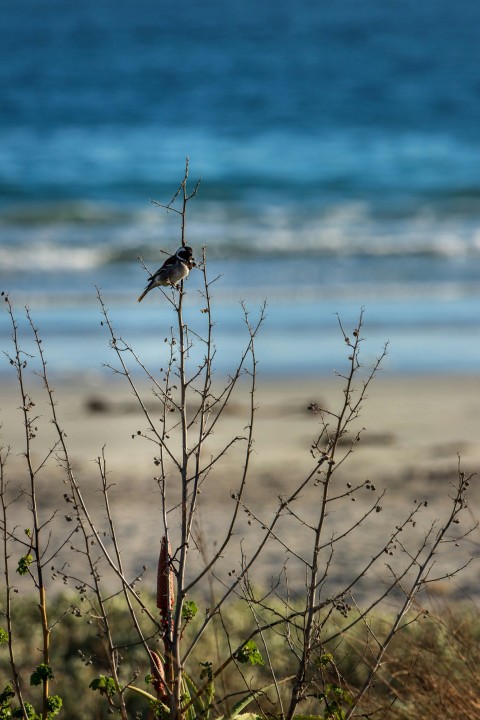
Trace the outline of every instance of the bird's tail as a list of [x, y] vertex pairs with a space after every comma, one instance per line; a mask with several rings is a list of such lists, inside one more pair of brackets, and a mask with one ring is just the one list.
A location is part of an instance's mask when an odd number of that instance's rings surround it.
[[146, 288], [143, 293], [139, 296], [137, 301], [139, 302], [143, 301], [142, 300], [148, 292], [150, 288]]

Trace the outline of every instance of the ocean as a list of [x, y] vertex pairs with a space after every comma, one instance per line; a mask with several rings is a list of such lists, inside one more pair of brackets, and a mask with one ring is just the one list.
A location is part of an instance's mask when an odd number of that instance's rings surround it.
[[[52, 373], [96, 373], [112, 359], [94, 288], [100, 288], [118, 333], [132, 344], [151, 369], [164, 365], [164, 339], [175, 319], [159, 290], [135, 302], [147, 279], [139, 257], [154, 271], [180, 243], [179, 217], [152, 204], [151, 200], [168, 203], [182, 179], [188, 156], [191, 188], [200, 180], [198, 195], [188, 205], [187, 238], [198, 259], [205, 245], [210, 278], [220, 276], [212, 287], [219, 371], [229, 373], [246, 338], [239, 301], [244, 300], [254, 318], [265, 299], [268, 313], [258, 340], [259, 371], [271, 375], [324, 374], [343, 367], [346, 357], [336, 314], [351, 331], [362, 307], [365, 312], [363, 358], [368, 365], [390, 341], [384, 370], [391, 373], [477, 373], [480, 364], [480, 4], [471, 0], [325, 1], [314, 0], [209, 0], [168, 4], [162, 0], [82, 0], [68, 5], [64, 0], [6, 0], [0, 14], [0, 290], [8, 292], [17, 310], [23, 347], [32, 350], [21, 308], [28, 303], [42, 337]], [[198, 327], [200, 272], [194, 270], [187, 281], [187, 322]], [[11, 330], [6, 312], [0, 313], [0, 348], [9, 350]], [[0, 360], [0, 374], [9, 372], [8, 358]]]

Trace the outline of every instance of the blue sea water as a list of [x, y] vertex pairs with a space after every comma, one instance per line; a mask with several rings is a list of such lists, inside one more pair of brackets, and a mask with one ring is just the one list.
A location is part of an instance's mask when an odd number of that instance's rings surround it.
[[[268, 373], [326, 372], [339, 365], [344, 355], [336, 314], [353, 327], [361, 307], [365, 307], [366, 358], [374, 357], [390, 339], [387, 367], [391, 372], [478, 372], [480, 362], [480, 4], [467, 0], [383, 1], [256, 0], [167, 3], [162, 0], [82, 0], [68, 5], [64, 0], [6, 0], [0, 12], [0, 289], [8, 291], [18, 308], [28, 302], [43, 336], [51, 368], [59, 372], [88, 371], [110, 358], [93, 286], [101, 287], [119, 333], [130, 339], [147, 363], [161, 362], [159, 344], [173, 321], [159, 292], [151, 293], [140, 306], [135, 301], [146, 279], [138, 255], [153, 271], [163, 260], [160, 250], [174, 251], [179, 243], [178, 217], [153, 205], [151, 199], [168, 202], [183, 177], [186, 155], [190, 158], [191, 188], [201, 178], [198, 196], [188, 205], [187, 238], [197, 254], [206, 245], [210, 276], [222, 275], [214, 287], [220, 367], [227, 370], [244, 337], [239, 299], [255, 310], [266, 297], [269, 310], [259, 342], [260, 365]], [[193, 273], [188, 281], [191, 323], [197, 322], [199, 277]], [[10, 332], [6, 313], [0, 313], [0, 347], [8, 346]]]

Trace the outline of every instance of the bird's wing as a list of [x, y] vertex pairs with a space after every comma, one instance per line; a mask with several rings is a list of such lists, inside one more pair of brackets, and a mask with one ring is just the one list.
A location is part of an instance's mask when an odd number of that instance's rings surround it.
[[170, 256], [163, 264], [159, 270], [161, 270], [167, 268], [168, 268], [173, 265], [177, 262], [177, 260], [176, 256]]
[[149, 281], [156, 277], [165, 270], [169, 269], [176, 261], [176, 260], [175, 256], [170, 256], [157, 271], [148, 278], [148, 282]]

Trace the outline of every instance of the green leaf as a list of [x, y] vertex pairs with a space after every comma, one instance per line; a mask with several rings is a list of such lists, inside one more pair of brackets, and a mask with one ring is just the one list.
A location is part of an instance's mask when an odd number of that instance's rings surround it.
[[264, 661], [260, 652], [256, 644], [253, 640], [249, 640], [248, 642], [244, 644], [240, 650], [236, 654], [235, 652], [234, 658], [239, 662], [243, 664], [248, 663], [252, 665], [263, 665]]
[[148, 704], [150, 709], [154, 713], [153, 717], [159, 719], [164, 720], [168, 719], [170, 712], [169, 708], [165, 704], [158, 700], [151, 699]]
[[20, 558], [16, 571], [20, 575], [27, 575], [29, 567], [32, 563], [33, 559], [32, 555], [28, 554]]
[[204, 704], [205, 711], [204, 712], [204, 720], [208, 720], [213, 700], [215, 693], [215, 688], [213, 680], [213, 664], [208, 661], [198, 663], [203, 668], [200, 674], [200, 679], [202, 680], [206, 679], [209, 681], [204, 694], [205, 699]]
[[[27, 715], [28, 720], [41, 720], [40, 715], [37, 714], [33, 706], [27, 702], [25, 702], [24, 705]], [[24, 715], [21, 707], [17, 707], [12, 713], [11, 718], [19, 718], [20, 720], [24, 720]]]
[[57, 695], [48, 696], [46, 704], [48, 713], [48, 718], [52, 718], [56, 716], [62, 707], [63, 703], [62, 698]]
[[204, 679], [206, 678], [210, 680], [212, 680], [213, 676], [213, 665], [211, 662], [205, 661], [206, 662], [201, 662], [199, 663], [203, 668], [200, 674], [200, 679]]
[[275, 687], [275, 682], [251, 692], [235, 704], [228, 715], [216, 719], [219, 720], [235, 720], [240, 717], [246, 719], [247, 717], [254, 718], [258, 716], [253, 713], [248, 713], [240, 714], [243, 709], [257, 696], [263, 694], [272, 687]]
[[2, 628], [0, 628], [0, 644], [4, 644], [8, 642], [9, 636], [7, 632]]
[[0, 704], [4, 706], [9, 700], [15, 696], [15, 692], [11, 684], [7, 683], [4, 689], [0, 694]]
[[192, 704], [185, 714], [186, 720], [198, 720], [198, 718], [203, 718], [205, 712], [205, 708], [201, 698], [198, 694], [198, 689], [192, 679], [184, 672], [182, 675], [182, 692], [185, 704], [189, 704], [193, 697], [194, 698]]
[[182, 608], [182, 617], [185, 622], [190, 622], [196, 615], [198, 611], [198, 607], [194, 601], [184, 601]]
[[213, 680], [209, 684], [207, 688], [205, 702], [206, 711], [205, 714], [205, 720], [208, 720], [210, 713], [211, 708], [215, 694], [215, 688]]
[[104, 694], [110, 697], [114, 697], [116, 690], [115, 683], [113, 678], [101, 675], [92, 681], [89, 686], [93, 691], [98, 690], [100, 694]]
[[53, 672], [50, 666], [44, 663], [40, 663], [35, 669], [32, 673], [30, 677], [30, 686], [39, 686], [44, 682], [54, 677]]
[[322, 655], [321, 655], [317, 662], [318, 665], [323, 668], [327, 667], [329, 665], [333, 665], [334, 663], [333, 655], [330, 653], [326, 653]]

